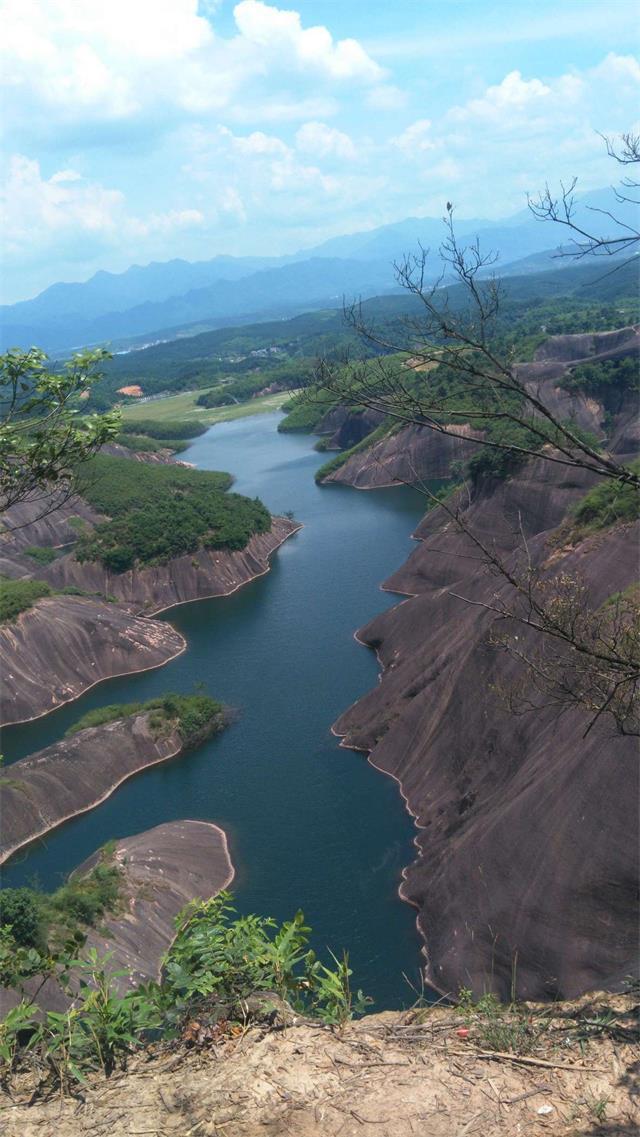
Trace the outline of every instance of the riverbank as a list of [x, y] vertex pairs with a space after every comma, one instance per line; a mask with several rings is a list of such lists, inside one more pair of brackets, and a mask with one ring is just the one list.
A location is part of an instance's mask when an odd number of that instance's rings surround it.
[[[601, 715], [592, 720], [584, 704], [558, 700], [557, 689], [537, 690], [528, 661], [541, 651], [539, 639], [523, 621], [519, 623], [517, 652], [504, 644], [514, 600], [508, 580], [479, 571], [477, 549], [443, 510], [434, 509], [415, 533], [422, 540], [407, 562], [385, 585], [408, 598], [361, 628], [357, 638], [374, 649], [382, 670], [379, 684], [339, 717], [334, 729], [344, 745], [367, 753], [372, 764], [395, 779], [416, 826], [416, 857], [404, 871], [399, 894], [418, 910], [418, 927], [424, 941], [428, 980], [443, 994], [465, 988], [525, 999], [574, 998], [596, 984], [618, 989], [636, 965], [637, 809], [638, 772], [636, 746]], [[582, 603], [598, 613], [611, 597], [623, 596], [635, 581], [637, 537], [631, 525], [614, 525], [565, 546], [559, 524], [592, 484], [588, 473], [566, 475], [560, 467], [537, 458], [506, 482], [490, 483], [461, 504], [465, 525], [474, 533], [491, 533], [495, 554], [512, 566], [514, 549], [525, 539], [531, 566], [564, 582], [578, 578], [585, 591]], [[469, 691], [484, 692], [482, 699], [469, 699]], [[571, 676], [570, 662], [563, 661], [564, 675]]]
[[313, 474], [325, 456], [314, 451], [311, 438], [277, 434], [278, 415], [273, 413], [222, 424], [194, 441], [185, 456], [199, 468], [231, 470], [238, 493], [261, 497], [274, 515], [291, 511], [303, 528], [272, 557], [271, 571], [229, 596], [182, 604], [153, 621], [176, 629], [189, 647], [164, 668], [103, 682], [76, 701], [34, 722], [4, 730], [5, 775], [15, 759], [56, 744], [69, 726], [89, 710], [114, 703], [141, 702], [170, 690], [190, 694], [200, 682], [225, 704], [240, 709], [239, 721], [182, 760], [162, 762], [127, 780], [104, 803], [64, 824], [7, 862], [2, 870], [4, 884], [17, 887], [36, 876], [49, 891], [101, 843], [187, 816], [212, 821], [226, 830], [237, 874], [233, 889], [240, 912], [269, 914], [282, 923], [301, 907], [313, 928], [318, 949], [348, 950], [356, 984], [375, 999], [377, 1008], [409, 1005], [415, 997], [403, 974], [419, 986], [420, 954], [414, 912], [396, 896], [402, 867], [413, 858], [413, 830], [393, 782], [338, 746], [329, 724], [375, 681], [376, 662], [353, 641], [353, 629], [394, 601], [378, 586], [403, 561], [414, 545], [410, 537], [423, 511], [422, 497], [402, 488], [359, 495], [344, 487], [316, 487]]
[[245, 402], [214, 408], [207, 408], [197, 404], [197, 399], [206, 392], [206, 388], [193, 392], [156, 398], [141, 402], [129, 403], [122, 410], [123, 420], [128, 424], [153, 421], [159, 425], [177, 420], [189, 422], [195, 422], [210, 426], [256, 415], [274, 412], [291, 397], [292, 392], [286, 391], [251, 399]]
[[0, 814], [3, 819], [0, 841], [0, 864], [4, 863], [21, 848], [42, 837], [69, 820], [100, 805], [126, 780], [149, 767], [177, 757], [190, 747], [223, 728], [224, 718], [221, 712], [197, 739], [184, 738], [176, 721], [159, 730], [150, 720], [152, 712], [148, 711], [80, 731], [43, 750], [12, 764], [9, 775], [0, 777]]

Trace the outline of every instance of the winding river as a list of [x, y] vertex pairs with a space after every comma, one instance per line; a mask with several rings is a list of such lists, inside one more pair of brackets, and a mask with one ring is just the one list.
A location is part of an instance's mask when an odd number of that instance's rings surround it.
[[229, 597], [183, 605], [163, 615], [186, 636], [189, 650], [162, 669], [102, 683], [76, 702], [31, 724], [5, 730], [4, 753], [9, 762], [58, 740], [70, 724], [90, 708], [114, 702], [142, 700], [168, 690], [188, 692], [201, 681], [211, 693], [239, 709], [239, 718], [228, 730], [193, 753], [132, 778], [97, 809], [70, 822], [5, 867], [2, 883], [13, 886], [34, 881], [49, 889], [100, 844], [176, 818], [212, 819], [227, 831], [237, 874], [234, 887], [238, 908], [288, 919], [300, 906], [312, 928], [315, 949], [348, 947], [355, 980], [382, 1010], [412, 1003], [415, 996], [405, 977], [419, 986], [420, 947], [413, 912], [397, 895], [401, 868], [412, 859], [413, 827], [394, 782], [373, 769], [361, 755], [340, 748], [329, 727], [339, 714], [376, 682], [377, 665], [373, 654], [354, 642], [353, 630], [398, 599], [380, 591], [380, 583], [403, 561], [412, 548], [411, 533], [424, 509], [424, 497], [407, 489], [362, 492], [337, 486], [316, 487], [313, 474], [327, 456], [316, 453], [308, 436], [277, 434], [278, 413], [218, 424], [194, 442], [184, 457], [201, 468], [232, 471], [237, 491], [262, 498], [274, 513], [292, 510], [304, 527], [274, 555], [271, 572]]

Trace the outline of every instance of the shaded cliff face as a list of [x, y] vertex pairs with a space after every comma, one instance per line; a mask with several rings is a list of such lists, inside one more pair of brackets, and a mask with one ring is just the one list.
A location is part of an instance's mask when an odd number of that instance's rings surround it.
[[[497, 595], [509, 599], [509, 586], [477, 565], [478, 552], [441, 510], [433, 510], [420, 528], [421, 545], [384, 587], [410, 595], [402, 604], [384, 613], [359, 632], [359, 639], [375, 648], [384, 669], [379, 686], [342, 715], [335, 728], [347, 745], [371, 752], [371, 763], [398, 779], [409, 810], [417, 817], [417, 859], [405, 873], [401, 894], [418, 908], [418, 924], [426, 943], [429, 977], [444, 992], [470, 985], [478, 994], [489, 988], [508, 999], [513, 982], [520, 997], [571, 997], [596, 985], [615, 985], [634, 969], [636, 952], [638, 762], [635, 741], [615, 734], [601, 721], [584, 737], [588, 718], [574, 710], [561, 715], [549, 705], [516, 717], [495, 689], [512, 689], [523, 674], [519, 662], [490, 641], [505, 624], [483, 606]], [[548, 538], [572, 500], [582, 495], [587, 487], [567, 484], [560, 468], [538, 460], [493, 493], [485, 492], [465, 510], [467, 522], [505, 556], [516, 546], [521, 517], [534, 563], [545, 564], [550, 554]], [[570, 550], [553, 550], [553, 572], [581, 573], [595, 607], [636, 580], [637, 525], [594, 535]], [[531, 647], [530, 632], [517, 630]]]
[[[142, 982], [159, 978], [161, 960], [175, 938], [175, 918], [186, 904], [196, 898], [210, 898], [229, 886], [235, 875], [224, 831], [210, 822], [183, 820], [163, 824], [145, 832], [118, 841], [112, 856], [122, 873], [119, 911], [101, 918], [100, 928], [90, 928], [81, 955], [85, 956], [94, 947], [101, 959], [109, 951], [108, 970], [127, 972], [111, 980], [113, 988], [120, 994]], [[73, 1000], [51, 979], [42, 988], [38, 978], [25, 982], [24, 990], [26, 997], [35, 999], [40, 1007], [46, 1010], [66, 1011]], [[0, 1019], [20, 1001], [21, 993], [14, 989], [0, 988]], [[77, 869], [74, 875], [87, 874], [98, 862], [101, 855], [98, 851]]]
[[[0, 625], [0, 667], [5, 682], [0, 697], [0, 721], [5, 725], [35, 718], [80, 695], [100, 680], [160, 666], [185, 649], [185, 640], [167, 624], [137, 618], [138, 614], [151, 615], [185, 602], [229, 594], [268, 571], [270, 557], [283, 542], [301, 527], [287, 518], [273, 518], [270, 531], [252, 537], [243, 551], [202, 549], [159, 565], [119, 574], [110, 573], [98, 562], [77, 562], [73, 550], [80, 528], [93, 526], [102, 518], [77, 496], [40, 518], [42, 504], [29, 504], [13, 507], [5, 517], [11, 528], [0, 537], [0, 574], [15, 578], [30, 577], [48, 582], [55, 591], [70, 588], [89, 594], [85, 597], [55, 595], [22, 614], [14, 624]], [[53, 563], [41, 566], [25, 552], [31, 545], [60, 551]]]
[[374, 443], [371, 447], [349, 457], [343, 465], [322, 480], [327, 483], [332, 482], [348, 485], [361, 489], [371, 489], [449, 477], [453, 461], [467, 461], [477, 449], [470, 440], [481, 436], [468, 425], [454, 427], [457, 437], [439, 434], [427, 428], [411, 425]]
[[271, 555], [290, 536], [299, 529], [300, 525], [285, 518], [275, 517], [269, 532], [252, 536], [244, 551], [202, 549], [171, 560], [164, 564], [137, 569], [120, 574], [111, 573], [98, 562], [78, 562], [72, 554], [62, 557], [37, 573], [38, 579], [44, 579], [54, 588], [73, 587], [115, 598], [119, 602], [129, 605], [138, 613], [152, 614], [182, 603], [214, 596], [229, 595], [245, 584], [267, 572]]
[[0, 779], [0, 815], [2, 819], [0, 838], [0, 864], [25, 844], [44, 835], [62, 823], [102, 802], [126, 779], [149, 766], [178, 755], [184, 749], [178, 730], [158, 735], [150, 730], [148, 712], [83, 730], [13, 764], [6, 778]]
[[323, 435], [330, 435], [327, 445], [327, 449], [348, 449], [358, 443], [381, 424], [385, 416], [381, 413], [367, 408], [357, 413], [347, 407], [337, 406], [324, 415], [314, 432]]
[[[572, 420], [599, 437], [604, 437], [605, 409], [598, 400], [577, 391], [566, 391], [558, 384], [577, 364], [600, 362], [622, 358], [640, 351], [640, 327], [628, 327], [611, 332], [573, 335], [552, 336], [538, 349], [532, 362], [515, 365], [518, 375], [556, 416]], [[482, 436], [467, 424], [456, 429], [459, 438], [411, 425], [374, 443], [371, 447], [349, 457], [343, 465], [323, 480], [367, 489], [449, 477], [452, 462], [467, 461], [477, 450], [472, 440]], [[331, 447], [346, 449], [364, 437], [366, 432], [356, 436], [359, 424], [366, 418], [339, 406], [329, 413], [317, 429], [324, 433], [325, 427], [336, 431], [331, 441]], [[619, 453], [630, 453], [638, 441], [637, 400], [631, 400], [615, 418], [610, 445]], [[379, 415], [368, 429], [373, 430], [382, 419]]]
[[100, 680], [161, 666], [184, 650], [186, 645], [182, 636], [167, 623], [135, 617], [117, 605], [78, 596], [56, 596], [41, 600], [32, 608], [20, 614], [15, 623], [0, 625], [0, 671], [3, 680], [0, 692], [0, 720], [4, 726], [36, 718], [77, 697]]

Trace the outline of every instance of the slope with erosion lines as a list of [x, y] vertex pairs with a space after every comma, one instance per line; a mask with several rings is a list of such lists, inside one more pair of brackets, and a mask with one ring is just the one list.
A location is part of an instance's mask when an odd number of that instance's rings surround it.
[[[571, 370], [582, 363], [596, 363], [636, 355], [640, 349], [640, 326], [630, 326], [610, 332], [552, 336], [539, 347], [531, 363], [517, 365], [518, 375], [552, 412], [561, 419], [569, 419], [602, 438], [606, 411], [599, 401], [578, 391], [565, 390], [559, 383]], [[415, 425], [408, 425], [350, 456], [324, 480], [365, 489], [409, 483], [447, 476], [452, 461], [468, 460], [477, 450], [470, 440], [481, 435], [467, 424], [454, 428], [461, 440]], [[616, 433], [628, 419], [632, 419], [630, 439], [633, 439], [637, 422], [637, 406], [634, 400], [616, 417], [611, 439], [620, 450], [623, 441]]]
[[[463, 985], [509, 998], [513, 986], [521, 998], [571, 997], [596, 985], [617, 985], [634, 969], [636, 952], [638, 762], [634, 740], [617, 735], [600, 720], [585, 739], [586, 714], [542, 705], [534, 712], [515, 716], [497, 690], [513, 688], [522, 677], [522, 665], [490, 641], [493, 633], [504, 630], [504, 621], [482, 606], [498, 595], [509, 601], [510, 587], [478, 563], [479, 551], [440, 508], [427, 515], [416, 535], [422, 541], [404, 566], [384, 586], [409, 597], [358, 632], [360, 640], [376, 649], [384, 671], [378, 686], [342, 715], [335, 728], [347, 745], [370, 752], [370, 762], [397, 779], [417, 826], [417, 859], [405, 872], [401, 892], [418, 910], [418, 925], [426, 944], [429, 977], [441, 990], [455, 993]], [[589, 478], [572, 470], [570, 477], [541, 459], [533, 461], [508, 482], [481, 491], [463, 513], [468, 524], [506, 558], [525, 536], [533, 563], [544, 565], [551, 554], [548, 540], [569, 506], [589, 488]], [[622, 526], [588, 537], [571, 549], [553, 550], [553, 572], [580, 573], [594, 607], [635, 581], [637, 572], [637, 527]], [[530, 630], [518, 629], [525, 647], [533, 647]]]

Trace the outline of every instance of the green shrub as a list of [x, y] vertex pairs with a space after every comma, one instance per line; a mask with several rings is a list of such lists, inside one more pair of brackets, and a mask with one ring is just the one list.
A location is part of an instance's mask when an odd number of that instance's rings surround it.
[[52, 595], [52, 589], [46, 582], [29, 579], [19, 579], [15, 580], [0, 576], [0, 623], [13, 621], [20, 613], [29, 609], [40, 599]]
[[69, 737], [83, 730], [99, 726], [139, 714], [149, 713], [149, 723], [153, 733], [170, 732], [176, 725], [184, 742], [187, 743], [204, 731], [214, 730], [222, 724], [223, 704], [204, 693], [185, 695], [169, 693], [144, 702], [135, 702], [127, 704], [114, 704], [93, 709], [67, 729], [65, 737]]
[[159, 563], [204, 548], [244, 549], [253, 534], [266, 532], [271, 526], [271, 516], [261, 501], [225, 492], [231, 483], [230, 475], [224, 473], [196, 470], [174, 464], [152, 464], [98, 454], [87, 466], [81, 488], [82, 495], [98, 510], [111, 518], [80, 538], [75, 551], [78, 561], [99, 560], [110, 572], [121, 573], [139, 564]]
[[50, 547], [33, 546], [29, 546], [22, 551], [40, 565], [48, 565], [55, 559], [56, 553], [54, 549]]
[[163, 448], [163, 444], [159, 441], [141, 433], [139, 434], [135, 433], [123, 432], [116, 437], [115, 442], [135, 452], [157, 452]]
[[280, 420], [278, 424], [278, 431], [284, 433], [312, 433], [316, 427], [332, 407], [336, 405], [337, 400], [335, 395], [321, 388], [314, 388], [295, 396], [286, 405], [286, 417]]
[[0, 926], [10, 926], [12, 936], [18, 945], [24, 947], [37, 947], [42, 945], [42, 921], [40, 909], [34, 892], [27, 888], [2, 888], [0, 892]]
[[122, 877], [121, 870], [116, 864], [100, 863], [87, 875], [79, 878], [73, 877], [48, 898], [43, 893], [42, 906], [50, 924], [64, 924], [72, 928], [76, 925], [94, 926], [105, 913], [116, 910], [119, 900]]
[[138, 419], [134, 420], [123, 421], [121, 429], [123, 434], [143, 435], [153, 439], [162, 440], [167, 438], [180, 439], [189, 439], [194, 438], [206, 432], [208, 425], [199, 422], [184, 420], [164, 420], [160, 421], [153, 419]]
[[631, 393], [637, 394], [640, 390], [640, 368], [637, 354], [631, 354], [620, 359], [581, 364], [569, 371], [560, 382], [561, 386], [568, 390], [577, 390], [600, 398], [608, 405], [618, 402], [621, 396]]
[[[17, 945], [8, 932], [0, 927], [0, 978], [16, 988], [28, 977], [71, 978], [79, 990], [68, 1012], [47, 1012], [41, 1024], [36, 1021], [36, 1007], [23, 1001], [0, 1025], [0, 1076], [7, 1079], [17, 1063], [33, 1055], [35, 1069], [44, 1070], [44, 1082], [68, 1093], [92, 1071], [100, 1070], [107, 1076], [118, 1066], [124, 1069], [129, 1055], [151, 1039], [180, 1036], [188, 1018], [199, 1015], [240, 1018], [246, 1015], [245, 999], [254, 992], [277, 993], [299, 1011], [331, 1024], [343, 1024], [355, 1015], [363, 1013], [370, 1000], [351, 989], [351, 971], [346, 953], [340, 959], [331, 953], [329, 965], [319, 961], [309, 946], [309, 932], [302, 911], [280, 926], [272, 919], [252, 915], [236, 917], [229, 893], [223, 892], [212, 900], [192, 902], [176, 919], [177, 935], [163, 963], [161, 984], [150, 982], [120, 997], [114, 993], [114, 979], [125, 972], [110, 972], [108, 955], [101, 960], [93, 948], [84, 960], [70, 956], [66, 948], [47, 958]], [[66, 906], [91, 916], [88, 906], [72, 906], [67, 896]], [[265, 994], [265, 1011], [269, 1010], [269, 995]]]
[[[602, 529], [618, 522], [632, 522], [640, 516], [640, 496], [633, 486], [613, 480], [607, 480], [596, 486], [574, 507], [573, 517], [579, 529], [592, 530]], [[635, 461], [630, 468], [636, 472], [640, 472], [640, 461]]]

